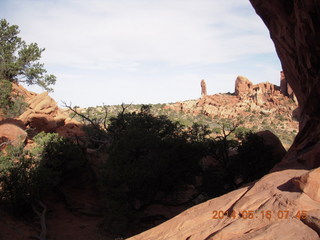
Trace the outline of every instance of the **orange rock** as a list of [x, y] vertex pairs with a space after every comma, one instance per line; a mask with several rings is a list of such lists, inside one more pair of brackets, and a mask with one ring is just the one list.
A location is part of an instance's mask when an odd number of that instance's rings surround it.
[[24, 130], [22, 126], [24, 126], [18, 120], [12, 119], [6, 119], [0, 122], [0, 138], [1, 143], [5, 142], [9, 142], [11, 144], [15, 146], [20, 145], [20, 144], [25, 142], [27, 137], [27, 134]]
[[67, 121], [67, 123], [63, 126], [60, 127], [56, 129], [56, 132], [60, 135], [64, 137], [82, 137], [86, 135], [86, 134], [82, 129], [82, 125], [78, 122], [74, 120], [70, 120], [72, 121]]
[[309, 172], [294, 180], [294, 182], [299, 188], [300, 189], [312, 199], [316, 201], [320, 202], [320, 180], [319, 182], [320, 176], [320, 167]]
[[47, 92], [44, 92], [31, 99], [28, 103], [29, 103], [29, 107], [36, 113], [41, 113], [50, 114], [56, 112], [58, 109], [57, 104], [50, 96], [49, 97]]
[[235, 83], [235, 94], [236, 96], [240, 96], [240, 95], [249, 93], [252, 88], [253, 85], [251, 81], [249, 81], [246, 77], [240, 76], [238, 76]]
[[33, 113], [28, 116], [28, 123], [31, 128], [35, 129], [36, 132], [42, 132], [40, 131], [49, 132], [53, 132], [57, 127], [57, 126], [56, 122], [52, 116], [45, 114], [44, 114]]
[[[304, 216], [308, 216], [308, 211], [313, 212], [320, 209], [320, 202], [312, 200], [305, 194], [296, 190], [294, 185], [290, 184], [290, 180], [303, 175], [309, 171], [304, 170], [287, 170], [267, 175], [257, 182], [219, 197], [193, 207], [185, 211], [177, 216], [158, 226], [140, 234], [129, 238], [129, 240], [171, 240], [190, 239], [230, 240], [269, 239], [298, 240], [302, 239], [315, 240], [320, 238], [315, 230], [314, 225], [309, 225], [303, 222], [298, 218], [298, 210]], [[319, 215], [313, 214], [313, 223], [319, 221]], [[224, 214], [227, 210], [229, 214]]]

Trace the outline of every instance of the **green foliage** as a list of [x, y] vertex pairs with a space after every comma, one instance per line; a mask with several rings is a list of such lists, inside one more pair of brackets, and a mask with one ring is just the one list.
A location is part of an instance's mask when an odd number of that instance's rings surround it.
[[49, 91], [51, 91], [50, 85], [54, 84], [56, 80], [56, 76], [46, 74], [47, 72], [44, 68], [44, 64], [39, 62], [42, 52], [46, 49], [39, 48], [36, 43], [32, 43], [28, 45], [18, 36], [20, 32], [17, 25], [11, 25], [3, 18], [0, 22], [0, 81], [6, 80], [12, 82], [24, 82], [29, 85], [36, 84], [40, 86]]
[[242, 138], [242, 142], [238, 149], [238, 154], [232, 158], [231, 163], [230, 169], [235, 175], [240, 176], [245, 179], [246, 183], [260, 178], [269, 172], [274, 165], [282, 159], [274, 159], [272, 152], [272, 150], [269, 146], [265, 145], [262, 137], [256, 134], [252, 133], [248, 133]]
[[246, 135], [247, 134], [253, 131], [250, 131], [252, 130], [244, 127], [237, 127], [234, 132], [234, 136], [235, 134], [236, 138], [241, 139], [243, 139]]
[[275, 117], [281, 121], [284, 121], [286, 119], [283, 115], [279, 114], [278, 115], [277, 113]]
[[0, 184], [1, 188], [0, 195], [0, 199], [1, 201], [9, 204], [9, 207], [14, 213], [19, 214], [30, 209], [30, 207], [34, 200], [38, 198], [40, 194], [41, 188], [38, 183], [37, 179], [38, 179], [35, 162], [34, 159], [29, 157], [27, 151], [23, 151], [23, 146], [14, 147], [12, 146], [8, 146], [6, 154], [1, 154], [0, 157], [1, 164], [0, 165]]
[[12, 89], [12, 85], [10, 81], [2, 80], [4, 81], [0, 81], [0, 108], [4, 110], [2, 111], [6, 111], [7, 107], [10, 106], [11, 102], [10, 100]]
[[77, 169], [85, 163], [85, 158], [80, 148], [76, 145], [68, 140], [61, 137], [54, 133], [46, 133], [42, 132], [33, 138], [36, 146], [29, 150], [25, 150], [22, 145], [17, 147], [12, 146], [8, 146], [5, 153], [0, 153], [0, 200], [8, 204], [13, 211], [18, 214], [28, 210], [35, 201], [40, 199], [43, 194], [59, 184], [69, 173]]
[[[188, 131], [183, 131], [183, 126], [176, 122], [172, 122], [165, 116], [152, 116], [150, 107], [146, 106], [142, 106], [139, 113], [121, 113], [116, 117], [110, 119], [110, 124], [108, 128], [108, 132], [113, 140], [108, 152], [109, 156], [106, 162], [103, 174], [102, 185], [106, 192], [105, 196], [107, 205], [109, 210], [106, 215], [106, 222], [108, 226], [116, 221], [121, 221], [121, 226], [124, 227], [126, 222], [130, 222], [134, 221], [133, 216], [137, 212], [156, 201], [156, 196], [161, 192], [166, 195], [171, 194], [182, 189], [188, 184], [193, 183], [195, 176], [200, 173], [200, 168], [198, 163], [204, 153], [203, 149], [199, 142], [203, 140], [208, 132], [207, 128], [199, 125], [195, 125]], [[116, 206], [117, 212], [113, 207]]]
[[17, 96], [12, 94], [12, 84], [10, 81], [6, 80], [2, 80], [1, 82], [0, 80], [0, 108], [2, 112], [2, 114], [6, 117], [12, 117], [10, 118], [16, 117], [22, 114], [25, 110], [27, 106], [27, 104], [21, 96]]
[[187, 135], [190, 139], [190, 141], [195, 142], [205, 142], [208, 135], [209, 135], [212, 133], [208, 125], [205, 125], [197, 123], [193, 123], [193, 124], [188, 130]]
[[41, 176], [45, 176], [43, 180], [49, 186], [55, 186], [59, 184], [67, 175], [67, 174], [83, 165], [85, 162], [85, 157], [80, 147], [69, 140], [60, 136], [56, 133], [48, 133], [42, 132], [37, 135], [33, 139], [36, 145], [30, 152], [31, 156], [37, 161], [39, 165], [38, 170], [41, 174]]

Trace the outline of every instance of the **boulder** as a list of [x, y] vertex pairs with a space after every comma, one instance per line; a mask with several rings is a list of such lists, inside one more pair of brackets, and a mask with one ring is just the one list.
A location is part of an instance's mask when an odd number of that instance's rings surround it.
[[267, 130], [263, 131], [257, 132], [257, 135], [263, 138], [265, 144], [270, 147], [272, 151], [273, 159], [282, 159], [285, 155], [287, 152], [283, 146], [279, 138], [269, 130]]
[[24, 131], [22, 122], [19, 121], [14, 119], [6, 119], [0, 122], [0, 143], [8, 142], [13, 145], [17, 146], [25, 142], [27, 137], [27, 133], [28, 132]]
[[36, 113], [41, 113], [50, 114], [56, 112], [58, 109], [57, 104], [50, 96], [49, 97], [47, 92], [45, 92], [38, 95], [31, 99], [28, 103], [30, 108]]
[[320, 176], [320, 168], [317, 168], [305, 174], [294, 180], [294, 182], [299, 188], [302, 191], [306, 194], [312, 199], [316, 201], [320, 202], [320, 180], [319, 182]]

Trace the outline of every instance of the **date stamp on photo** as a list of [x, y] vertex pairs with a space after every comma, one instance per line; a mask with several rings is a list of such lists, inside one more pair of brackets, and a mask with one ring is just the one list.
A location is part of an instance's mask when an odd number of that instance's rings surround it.
[[265, 210], [259, 211], [248, 210], [238, 211], [229, 211], [216, 210], [212, 211], [212, 219], [217, 219], [230, 218], [237, 219], [235, 218], [250, 219], [267, 219], [271, 220], [272, 218], [283, 219], [290, 219], [294, 218], [301, 219], [306, 219], [307, 217], [307, 211], [302, 210], [294, 212], [293, 211], [285, 210], [272, 211], [268, 210], [264, 211]]

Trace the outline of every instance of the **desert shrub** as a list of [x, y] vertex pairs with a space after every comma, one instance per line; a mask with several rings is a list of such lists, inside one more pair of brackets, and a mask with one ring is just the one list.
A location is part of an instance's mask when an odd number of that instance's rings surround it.
[[247, 182], [249, 182], [260, 178], [269, 172], [274, 165], [282, 159], [274, 159], [272, 156], [272, 150], [269, 146], [265, 145], [264, 141], [262, 137], [256, 134], [252, 133], [248, 133], [244, 136], [243, 136], [241, 145], [239, 145], [238, 150], [238, 155], [231, 157], [230, 171], [236, 176], [240, 176]]
[[4, 111], [6, 111], [6, 109], [10, 104], [10, 99], [12, 90], [12, 86], [10, 81], [6, 80], [1, 80], [0, 83], [0, 108]]
[[239, 126], [241, 127], [237, 127], [234, 132], [234, 134], [237, 139], [242, 139], [246, 136], [245, 135], [251, 132], [251, 129], [245, 128], [247, 127], [243, 127]]
[[72, 171], [79, 168], [85, 164], [86, 159], [84, 154], [81, 148], [70, 140], [60, 136], [56, 133], [49, 133], [41, 132], [33, 138], [36, 145], [30, 152], [31, 156], [36, 160], [38, 164], [38, 168], [37, 170], [40, 174], [44, 181], [49, 186], [56, 186]]
[[231, 189], [226, 187], [230, 181], [229, 182], [227, 169], [221, 165], [219, 166], [212, 166], [204, 170], [202, 174], [202, 183], [201, 190], [203, 194], [209, 198], [217, 197], [218, 196], [222, 195], [230, 190]]
[[34, 200], [39, 197], [40, 193], [40, 187], [37, 181], [37, 173], [36, 169], [37, 167], [33, 158], [29, 157], [27, 151], [23, 150], [23, 146], [13, 147], [15, 146], [8, 146], [6, 150], [6, 154], [1, 153], [0, 158], [0, 184], [1, 188], [0, 195], [0, 200], [8, 205], [9, 207], [14, 213], [19, 214], [25, 210], [28, 210]]
[[[207, 131], [205, 127], [197, 125], [185, 132], [182, 125], [176, 122], [172, 122], [165, 116], [155, 116], [150, 113], [150, 107], [142, 106], [139, 113], [121, 113], [116, 117], [110, 119], [110, 124], [108, 128], [108, 133], [113, 140], [108, 152], [109, 156], [105, 164], [103, 174], [102, 185], [105, 191], [105, 198], [107, 207], [107, 211], [105, 221], [106, 226], [116, 232], [125, 232], [126, 223], [132, 223], [137, 220], [138, 213], [151, 204], [163, 200], [156, 198], [160, 192], [166, 196], [181, 190], [188, 184], [192, 184], [196, 175], [200, 173], [200, 168], [198, 162], [204, 153], [203, 149], [199, 143], [204, 138]], [[121, 224], [115, 224], [115, 222], [121, 222]], [[119, 226], [118, 230], [115, 226]]]
[[[243, 183], [247, 183], [259, 179], [270, 171], [275, 164], [282, 159], [274, 159], [271, 148], [265, 144], [262, 137], [245, 129], [239, 127], [235, 130], [236, 139], [229, 139], [222, 136], [219, 138], [209, 142], [208, 148], [207, 148], [209, 155], [213, 156], [220, 164], [216, 166], [207, 168], [203, 172], [203, 182], [202, 189], [204, 194], [210, 197], [215, 197], [230, 191], [237, 187], [236, 180], [237, 178], [241, 178]], [[234, 154], [230, 156], [230, 150], [237, 150]]]
[[68, 174], [81, 166], [85, 163], [85, 159], [84, 155], [79, 147], [70, 141], [53, 133], [46, 133], [42, 132], [34, 137], [35, 146], [29, 150], [25, 150], [22, 145], [17, 147], [12, 146], [8, 146], [5, 153], [1, 151], [0, 158], [0, 200], [9, 205], [11, 210], [18, 214], [30, 210], [31, 206], [35, 201], [40, 199], [43, 194], [59, 184]]

